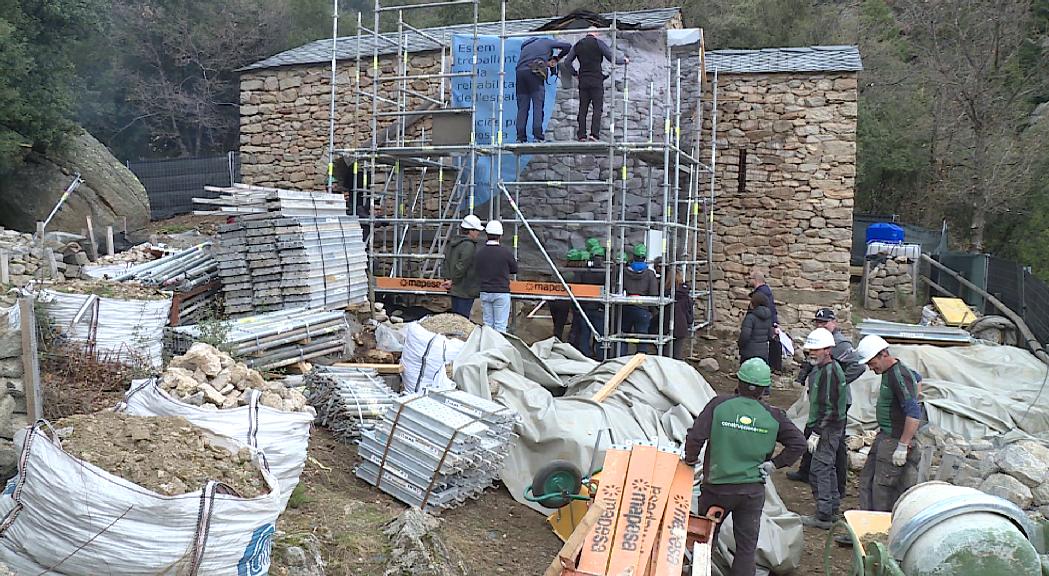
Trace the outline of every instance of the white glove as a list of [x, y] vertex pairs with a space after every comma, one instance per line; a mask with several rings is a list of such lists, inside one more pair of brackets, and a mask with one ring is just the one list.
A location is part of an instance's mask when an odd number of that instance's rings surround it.
[[899, 442], [892, 455], [892, 462], [895, 466], [900, 467], [904, 466], [906, 464], [908, 452], [908, 445]]
[[758, 469], [763, 481], [766, 481], [775, 469], [775, 465], [769, 461], [765, 461], [759, 465]]
[[807, 448], [810, 453], [814, 453], [818, 446], [821, 437], [817, 434], [811, 433], [807, 440]]

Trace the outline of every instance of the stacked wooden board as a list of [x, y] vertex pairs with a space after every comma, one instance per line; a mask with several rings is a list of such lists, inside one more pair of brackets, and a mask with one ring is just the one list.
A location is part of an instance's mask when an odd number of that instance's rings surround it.
[[285, 216], [339, 216], [347, 214], [345, 198], [339, 194], [288, 190], [242, 184], [237, 183], [230, 187], [204, 186], [206, 191], [219, 194], [218, 198], [193, 198], [195, 215], [224, 215], [228, 216], [264, 213], [275, 213]]
[[360, 225], [356, 217], [347, 216], [311, 217], [284, 217], [271, 213], [240, 216], [233, 223], [219, 226], [220, 249], [216, 253], [223, 285], [226, 313], [231, 315], [272, 311], [297, 307], [335, 309], [367, 301], [367, 258]]
[[[607, 450], [594, 503], [600, 508], [600, 515], [591, 523], [582, 523], [577, 529], [585, 532], [576, 566], [577, 572], [599, 576], [628, 574], [662, 576], [679, 576], [682, 572], [691, 504], [694, 470], [682, 462], [677, 451], [659, 448], [651, 443], [641, 443], [631, 446], [615, 446]], [[559, 560], [555, 560], [546, 574], [559, 574]]]

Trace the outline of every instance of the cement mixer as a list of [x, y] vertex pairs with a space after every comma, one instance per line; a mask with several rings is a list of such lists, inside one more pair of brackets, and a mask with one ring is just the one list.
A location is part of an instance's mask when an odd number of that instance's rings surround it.
[[826, 575], [831, 576], [830, 551], [835, 533], [844, 528], [853, 540], [854, 560], [851, 574], [855, 576], [1049, 576], [1049, 566], [1044, 567], [1033, 541], [1038, 531], [1021, 509], [1007, 500], [972, 489], [941, 482], [927, 482], [913, 487], [902, 495], [891, 513], [850, 510], [829, 535], [825, 546], [824, 569]]

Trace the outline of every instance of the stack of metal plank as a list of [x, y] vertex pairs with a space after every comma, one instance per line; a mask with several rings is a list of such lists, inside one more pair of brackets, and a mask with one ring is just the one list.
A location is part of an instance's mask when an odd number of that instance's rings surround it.
[[[246, 317], [230, 321], [226, 326], [225, 344], [230, 354], [257, 370], [266, 370], [291, 365], [317, 357], [342, 352], [345, 346], [348, 328], [343, 312], [300, 308]], [[171, 328], [167, 332], [167, 348], [174, 355], [183, 354], [208, 331], [209, 327], [198, 324]]]
[[407, 504], [434, 512], [454, 507], [477, 496], [496, 479], [514, 435], [512, 430], [518, 418], [513, 411], [496, 403], [458, 391], [445, 392], [432, 392], [428, 395], [410, 395], [397, 398], [374, 429], [362, 432], [359, 449], [362, 461], [356, 468], [357, 476]]
[[239, 217], [235, 223], [224, 225], [218, 229], [222, 248], [218, 253], [219, 273], [223, 280], [227, 313], [263, 312], [295, 307], [335, 309], [367, 301], [367, 258], [360, 225], [356, 217], [347, 216], [327, 217], [281, 217], [268, 213]]
[[219, 194], [218, 198], [193, 198], [195, 215], [239, 215], [265, 213], [275, 213], [285, 216], [341, 216], [347, 213], [345, 198], [340, 194], [321, 192], [298, 191], [248, 185], [237, 183], [230, 187], [205, 186], [206, 191]]
[[150, 286], [187, 291], [210, 282], [218, 277], [218, 264], [212, 255], [212, 242], [206, 242], [155, 260], [135, 265], [129, 268], [122, 273], [115, 275], [114, 280], [124, 282], [135, 282]]
[[944, 326], [926, 326], [892, 322], [867, 318], [862, 321], [857, 327], [861, 335], [879, 335], [889, 342], [909, 344], [927, 344], [939, 346], [966, 346], [972, 344], [972, 336], [966, 331], [960, 328]]
[[316, 423], [328, 428], [338, 440], [355, 443], [363, 431], [372, 430], [383, 418], [384, 413], [394, 402], [396, 395], [385, 383], [375, 370], [349, 367], [317, 366], [306, 375], [305, 380], [308, 391], [308, 401], [317, 411]]

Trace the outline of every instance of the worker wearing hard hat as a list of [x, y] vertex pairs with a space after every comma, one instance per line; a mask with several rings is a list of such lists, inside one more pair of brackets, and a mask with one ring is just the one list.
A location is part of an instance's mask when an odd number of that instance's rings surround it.
[[806, 428], [810, 431], [807, 438], [807, 449], [812, 454], [809, 478], [817, 510], [815, 515], [802, 517], [803, 524], [822, 529], [830, 529], [836, 519], [840, 502], [836, 469], [838, 445], [843, 442], [847, 408], [847, 386], [844, 372], [831, 354], [835, 344], [833, 335], [826, 328], [816, 328], [806, 338], [803, 347], [813, 367], [808, 376], [809, 415]]
[[503, 226], [498, 220], [492, 220], [485, 226], [486, 242], [477, 252], [474, 259], [475, 271], [478, 277], [484, 324], [500, 332], [506, 332], [511, 309], [510, 286], [510, 277], [518, 272], [517, 262], [512, 252], [499, 243], [503, 233]]
[[[865, 366], [857, 362], [857, 357], [851, 341], [843, 333], [838, 325], [834, 311], [829, 308], [819, 308], [815, 314], [813, 320], [816, 328], [826, 328], [834, 337], [834, 345], [832, 349], [832, 357], [842, 368], [845, 375], [846, 383], [850, 385], [866, 371]], [[838, 486], [840, 495], [844, 496], [847, 471], [847, 450], [843, 441], [839, 446], [836, 463], [836, 468], [838, 475]], [[808, 453], [802, 458], [798, 471], [787, 473], [788, 479], [808, 483], [811, 458]], [[812, 368], [812, 364], [806, 362], [801, 368], [795, 382], [803, 386]], [[847, 407], [851, 405], [851, 389], [847, 387]]]
[[[764, 502], [765, 482], [774, 469], [791, 466], [805, 450], [805, 438], [781, 409], [767, 405], [758, 399], [771, 383], [771, 370], [761, 358], [753, 358], [744, 362], [737, 373], [737, 395], [720, 395], [711, 400], [695, 420], [686, 437], [684, 459], [687, 464], [695, 465], [703, 448], [707, 444], [697, 513], [704, 515], [711, 506], [719, 506], [733, 516], [734, 556], [730, 576], [753, 576], [755, 572], [755, 553], [760, 531], [760, 518]], [[784, 447], [776, 456], [772, 456], [778, 442]], [[722, 523], [718, 523], [715, 528], [714, 543]]]
[[920, 385], [915, 372], [905, 366], [901, 361], [890, 354], [888, 343], [878, 335], [868, 335], [861, 340], [857, 348], [858, 361], [882, 376], [876, 407], [879, 430], [860, 475], [860, 508], [866, 510], [890, 512], [900, 495], [915, 484], [920, 450], [917, 446], [916, 433], [921, 423], [922, 413], [918, 400], [920, 393]]
[[[660, 292], [659, 282], [654, 271], [647, 265], [647, 248], [645, 244], [639, 243], [633, 247], [633, 260], [624, 271], [623, 282], [623, 289], [627, 296], [659, 296]], [[651, 322], [652, 314], [647, 306], [635, 305], [623, 305], [621, 312], [621, 325], [623, 333], [632, 334], [648, 334]], [[627, 344], [621, 343], [620, 355], [628, 355]], [[647, 351], [647, 346], [638, 345], [638, 352]]]
[[481, 233], [484, 229], [479, 218], [471, 214], [463, 219], [459, 227], [461, 235], [451, 240], [446, 248], [442, 271], [446, 280], [443, 286], [449, 291], [453, 312], [470, 319], [473, 302], [479, 295], [479, 283], [474, 267], [474, 258]]

